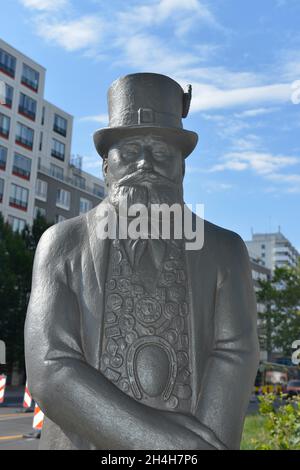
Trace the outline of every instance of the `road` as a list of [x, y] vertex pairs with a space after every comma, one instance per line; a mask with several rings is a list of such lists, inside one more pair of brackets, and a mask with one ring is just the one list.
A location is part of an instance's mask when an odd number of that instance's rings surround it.
[[34, 438], [28, 439], [23, 438], [23, 434], [33, 433], [32, 425], [33, 415], [32, 413], [22, 413], [20, 407], [0, 407], [0, 451], [5, 450], [37, 450], [38, 446], [39, 440]]

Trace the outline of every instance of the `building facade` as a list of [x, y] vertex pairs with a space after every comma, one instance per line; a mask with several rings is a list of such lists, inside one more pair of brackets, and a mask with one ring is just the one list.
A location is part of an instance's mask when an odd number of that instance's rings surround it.
[[49, 222], [54, 222], [79, 215], [82, 211], [93, 207], [103, 199], [104, 191], [104, 184], [101, 180], [81, 171], [80, 166], [71, 163], [71, 151], [73, 120], [72, 116], [44, 99], [44, 94], [46, 70], [41, 66], [0, 39], [0, 202], [0, 211], [15, 230], [22, 230], [26, 223], [31, 225], [38, 210], [46, 216]]
[[270, 233], [252, 234], [252, 241], [246, 241], [246, 243], [249, 253], [253, 255], [256, 259], [259, 259], [261, 265], [271, 270], [273, 274], [275, 267], [279, 267], [286, 266], [295, 267], [299, 259], [299, 253], [295, 247], [291, 243], [279, 230], [277, 233]]

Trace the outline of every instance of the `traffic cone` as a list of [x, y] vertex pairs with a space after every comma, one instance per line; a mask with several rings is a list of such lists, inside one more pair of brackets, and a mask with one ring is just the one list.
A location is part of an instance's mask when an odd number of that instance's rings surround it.
[[33, 438], [40, 439], [42, 427], [43, 427], [44, 415], [37, 403], [35, 404], [33, 422], [33, 426], [34, 432], [23, 435], [23, 438], [28, 438], [32, 439]]
[[26, 380], [26, 382], [24, 395], [23, 404], [23, 411], [26, 412], [31, 412], [33, 407], [33, 400], [28, 388], [28, 384]]
[[39, 408], [38, 404], [35, 404], [34, 414], [33, 423], [33, 429], [37, 431], [41, 431], [43, 426], [44, 416], [44, 415], [40, 408]]
[[6, 376], [2, 375], [0, 375], [0, 403], [1, 405], [4, 401], [5, 390], [6, 384]]

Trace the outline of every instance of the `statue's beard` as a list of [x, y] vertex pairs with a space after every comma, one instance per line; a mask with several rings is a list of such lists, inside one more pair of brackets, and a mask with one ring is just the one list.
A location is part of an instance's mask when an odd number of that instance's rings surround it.
[[109, 187], [108, 196], [111, 203], [117, 208], [126, 203], [128, 208], [134, 204], [142, 204], [149, 209], [151, 208], [151, 204], [166, 204], [170, 206], [175, 203], [183, 204], [183, 189], [181, 184], [175, 183], [168, 179], [156, 174], [140, 170], [123, 178], [118, 182], [114, 183]]

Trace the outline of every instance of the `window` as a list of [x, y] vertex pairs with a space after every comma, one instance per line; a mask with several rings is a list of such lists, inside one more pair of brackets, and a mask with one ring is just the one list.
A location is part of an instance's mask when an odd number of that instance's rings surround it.
[[4, 92], [5, 92], [4, 99], [4, 106], [10, 108], [12, 107], [13, 97], [13, 87], [12, 87], [5, 83]]
[[53, 139], [52, 146], [51, 155], [56, 158], [60, 160], [64, 161], [65, 155], [65, 145], [55, 139]]
[[74, 175], [74, 185], [77, 187], [81, 189], [85, 189], [86, 185], [86, 182], [84, 178], [78, 175]]
[[53, 130], [57, 133], [65, 137], [66, 137], [67, 133], [67, 120], [60, 116], [56, 114], [55, 113], [54, 121], [54, 125]]
[[20, 93], [20, 98], [19, 107], [18, 109], [19, 113], [32, 120], [35, 121], [36, 115], [37, 102], [33, 99], [22, 93]]
[[8, 218], [8, 222], [11, 226], [14, 232], [15, 231], [22, 232], [25, 227], [26, 221], [22, 219], [9, 215]]
[[0, 113], [0, 136], [6, 138], [10, 137], [9, 136], [10, 126], [10, 118]]
[[262, 244], [261, 247], [261, 249], [265, 249], [265, 244]]
[[89, 200], [84, 198], [80, 198], [80, 214], [86, 213], [87, 212], [92, 209], [92, 202]]
[[14, 157], [13, 172], [14, 175], [21, 177], [28, 180], [30, 179], [31, 167], [31, 162], [30, 158], [28, 158], [19, 154], [15, 153]]
[[0, 178], [0, 203], [1, 203], [3, 199], [4, 189], [4, 180]]
[[11, 191], [10, 198], [9, 202], [10, 206], [14, 207], [21, 210], [27, 210], [28, 202], [28, 193], [29, 193], [28, 189], [22, 187], [14, 184], [11, 184]]
[[23, 70], [21, 79], [21, 83], [26, 86], [32, 90], [36, 92], [38, 91], [39, 81], [39, 73], [27, 65], [23, 63]]
[[39, 214], [39, 216], [47, 217], [46, 216], [46, 209], [44, 208], [40, 208], [42, 207], [35, 206], [34, 211], [34, 218], [37, 218]]
[[70, 208], [70, 192], [62, 189], [58, 189], [57, 194], [57, 196], [56, 205], [65, 209], [69, 210]]
[[100, 197], [104, 197], [104, 187], [100, 186], [101, 185], [94, 184], [93, 192], [96, 196]]
[[2, 49], [0, 49], [0, 70], [6, 74], [13, 78], [15, 77], [16, 62], [16, 58], [11, 55]]
[[42, 151], [43, 143], [43, 132], [40, 132], [40, 138], [39, 147], [39, 151]]
[[63, 216], [59, 214], [57, 214], [55, 218], [55, 223], [63, 222], [63, 221], [67, 219]]
[[43, 181], [44, 180], [37, 179], [36, 182], [36, 194], [35, 192], [36, 197], [42, 200], [46, 201], [47, 199], [47, 182]]
[[45, 120], [45, 106], [43, 106], [42, 111], [42, 115], [41, 124], [43, 127]]
[[17, 123], [17, 128], [16, 143], [28, 149], [32, 150], [33, 146], [34, 135], [34, 131], [30, 128], [19, 123]]
[[6, 168], [7, 154], [7, 148], [0, 146], [0, 170], [4, 170], [4, 172]]
[[58, 179], [63, 180], [64, 178], [64, 172], [63, 168], [60, 167], [56, 165], [52, 164], [50, 166], [50, 170], [51, 176], [52, 176]]

